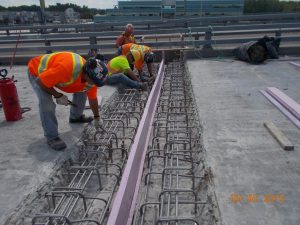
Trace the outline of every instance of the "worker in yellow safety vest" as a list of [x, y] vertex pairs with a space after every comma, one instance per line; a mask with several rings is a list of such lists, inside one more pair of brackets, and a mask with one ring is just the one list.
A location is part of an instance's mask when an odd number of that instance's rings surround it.
[[130, 67], [130, 63], [133, 63], [133, 59], [134, 60], [132, 55], [129, 55], [125, 56], [118, 56], [110, 60], [107, 65], [108, 73], [106, 84], [110, 85], [121, 84], [128, 87], [138, 89], [146, 90], [147, 88], [147, 84], [140, 81], [140, 80], [135, 74]]

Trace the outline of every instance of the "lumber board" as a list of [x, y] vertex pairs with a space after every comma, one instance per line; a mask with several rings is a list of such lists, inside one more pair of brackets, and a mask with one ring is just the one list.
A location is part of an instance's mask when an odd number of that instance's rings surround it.
[[265, 122], [264, 125], [271, 134], [277, 141], [284, 150], [294, 150], [294, 146], [290, 141], [277, 127], [273, 122]]

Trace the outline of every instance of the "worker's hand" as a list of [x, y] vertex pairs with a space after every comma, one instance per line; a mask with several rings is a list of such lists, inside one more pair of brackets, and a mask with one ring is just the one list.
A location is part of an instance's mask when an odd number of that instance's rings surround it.
[[94, 125], [96, 129], [102, 127], [103, 127], [103, 121], [101, 117], [100, 116], [98, 117], [94, 117]]
[[61, 96], [56, 98], [55, 96], [56, 102], [57, 104], [61, 105], [65, 105], [65, 106], [69, 105], [68, 97], [66, 95], [62, 94], [61, 95]]

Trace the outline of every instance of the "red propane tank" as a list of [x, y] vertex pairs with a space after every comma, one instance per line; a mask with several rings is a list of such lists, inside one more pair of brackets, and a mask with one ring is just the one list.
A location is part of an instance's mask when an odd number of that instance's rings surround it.
[[6, 120], [9, 121], [16, 121], [21, 119], [22, 118], [21, 109], [19, 102], [17, 91], [16, 87], [14, 83], [14, 80], [9, 78], [2, 78], [4, 79], [0, 79], [0, 95], [4, 112]]

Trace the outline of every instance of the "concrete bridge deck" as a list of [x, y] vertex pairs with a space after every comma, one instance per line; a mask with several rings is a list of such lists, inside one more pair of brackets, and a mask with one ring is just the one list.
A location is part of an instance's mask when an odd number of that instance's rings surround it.
[[[300, 142], [300, 130], [296, 127], [259, 93], [259, 90], [272, 85], [282, 90], [300, 104], [300, 69], [289, 64], [290, 58], [284, 56], [282, 60], [268, 61], [262, 65], [251, 65], [228, 58], [217, 60], [190, 60], [186, 62], [192, 77], [193, 85], [200, 117], [203, 127], [203, 144], [207, 152], [208, 164], [212, 169], [216, 194], [222, 218], [222, 223], [228, 225], [296, 225], [300, 224], [300, 188], [299, 152]], [[33, 108], [30, 112], [25, 113], [23, 119], [17, 122], [10, 123], [5, 121], [2, 108], [0, 111], [0, 224], [30, 224], [30, 214], [24, 218], [15, 220], [19, 212], [30, 200], [49, 179], [59, 165], [65, 160], [72, 156], [76, 148], [75, 144], [83, 127], [79, 125], [69, 125], [68, 120], [68, 107], [58, 106], [57, 115], [59, 122], [59, 130], [69, 147], [64, 153], [54, 152], [45, 145], [38, 115], [37, 100], [28, 81], [25, 66], [15, 66], [10, 73], [18, 79], [17, 85], [21, 106]], [[295, 150], [288, 152], [283, 150], [263, 126], [263, 122], [273, 121], [285, 134], [295, 146]], [[266, 195], [280, 195], [284, 195], [284, 202], [266, 202]], [[114, 89], [108, 87], [100, 88], [99, 93], [105, 100], [111, 95]], [[232, 201], [232, 193], [243, 197], [242, 201]], [[249, 195], [258, 195], [258, 202], [252, 202], [248, 199]], [[8, 216], [13, 216], [11, 220], [7, 221]]]
[[[261, 65], [253, 65], [228, 59], [223, 59], [219, 61], [207, 60], [192, 60], [187, 62], [191, 75], [200, 117], [203, 125], [203, 144], [207, 152], [208, 165], [211, 166], [214, 178], [215, 190], [222, 217], [223, 224], [230, 225], [295, 225], [300, 224], [300, 218], [299, 214], [300, 208], [300, 169], [299, 165], [300, 153], [300, 130], [292, 123], [273, 105], [261, 94], [260, 90], [270, 86], [277, 87], [300, 104], [300, 68], [293, 66], [287, 61], [268, 61]], [[295, 146], [294, 151], [284, 151], [263, 125], [264, 122], [273, 122], [290, 140]], [[276, 196], [282, 195], [284, 199], [271, 199]], [[253, 201], [253, 196], [258, 199]], [[240, 202], [239, 196], [243, 196]]]

